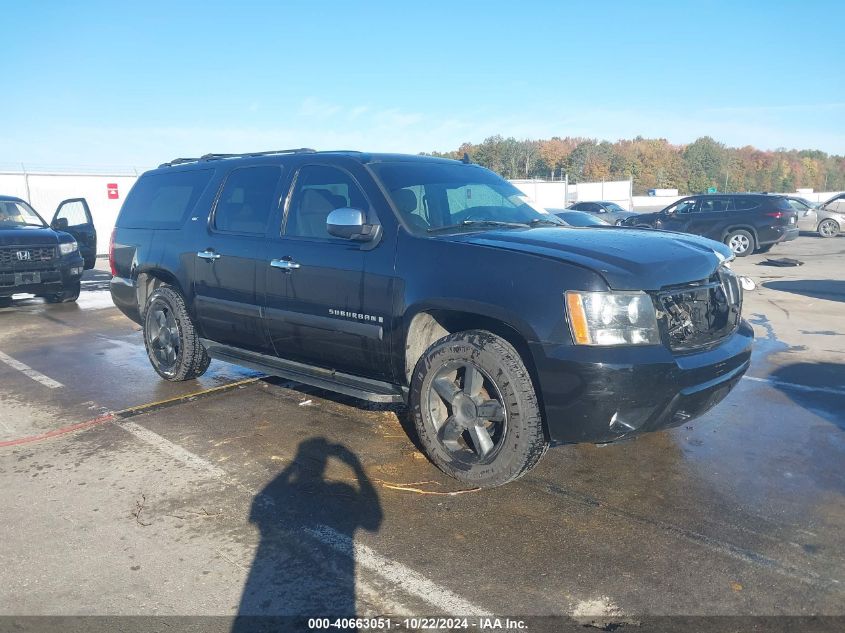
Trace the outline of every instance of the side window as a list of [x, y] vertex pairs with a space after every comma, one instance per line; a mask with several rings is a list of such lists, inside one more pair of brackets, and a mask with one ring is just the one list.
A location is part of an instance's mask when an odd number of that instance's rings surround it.
[[704, 199], [699, 202], [698, 208], [698, 212], [703, 213], [715, 213], [731, 211], [733, 210], [732, 198], [716, 198], [714, 199]]
[[339, 208], [353, 208], [366, 211], [370, 208], [363, 193], [349, 174], [335, 167], [316, 165], [309, 165], [300, 169], [290, 201], [285, 224], [285, 235], [333, 240], [337, 239], [328, 234], [326, 227], [327, 218], [330, 212]]
[[735, 209], [738, 211], [746, 211], [758, 208], [760, 205], [760, 201], [758, 198], [748, 197], [737, 197], [735, 201]]
[[198, 170], [172, 171], [168, 170], [144, 175], [134, 185], [122, 207], [117, 224], [122, 228], [150, 228], [173, 229], [182, 225], [213, 175], [213, 170]]
[[592, 213], [602, 213], [606, 210], [601, 206], [595, 203], [585, 203], [583, 209], [585, 211]]
[[675, 208], [674, 207], [674, 212], [678, 214], [688, 214], [692, 213], [697, 212], [698, 208], [698, 201], [694, 199], [679, 202]]
[[90, 224], [91, 223], [82, 200], [74, 200], [76, 201], [67, 202], [63, 204], [56, 215], [56, 219], [67, 219], [69, 227], [76, 227]]
[[281, 170], [278, 166], [241, 167], [232, 171], [228, 176], [216, 205], [213, 223], [215, 229], [219, 231], [240, 233], [261, 234], [265, 233], [268, 220], [277, 203], [276, 192], [281, 175]]

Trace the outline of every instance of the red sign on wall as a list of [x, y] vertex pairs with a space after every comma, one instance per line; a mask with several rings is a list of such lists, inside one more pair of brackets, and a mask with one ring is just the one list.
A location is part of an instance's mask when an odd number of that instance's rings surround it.
[[108, 199], [119, 199], [118, 184], [116, 183], [108, 183], [107, 186], [107, 193]]

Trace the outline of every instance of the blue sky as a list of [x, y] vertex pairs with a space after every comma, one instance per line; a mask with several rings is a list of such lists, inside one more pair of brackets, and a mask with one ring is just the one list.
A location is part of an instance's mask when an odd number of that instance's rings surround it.
[[47, 165], [151, 165], [177, 156], [304, 146], [411, 152], [454, 149], [463, 141], [479, 141], [492, 134], [517, 137], [584, 136], [613, 140], [640, 135], [684, 143], [706, 134], [731, 145], [812, 148], [845, 155], [845, 3], [840, 1], [680, 2], [460, 2], [456, 1], [313, 2], [31, 2], [0, 0], [4, 25], [0, 72], [7, 95], [0, 102], [0, 165], [19, 162]]

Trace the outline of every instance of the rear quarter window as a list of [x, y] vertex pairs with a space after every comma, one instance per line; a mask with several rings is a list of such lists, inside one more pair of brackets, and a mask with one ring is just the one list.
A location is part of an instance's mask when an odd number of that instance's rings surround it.
[[734, 199], [734, 209], [738, 211], [748, 211], [756, 209], [761, 206], [761, 202], [759, 198], [749, 197], [738, 197]]
[[182, 226], [211, 179], [213, 169], [171, 172], [160, 172], [143, 175], [135, 184], [124, 203], [117, 221], [117, 226], [122, 228], [176, 229]]

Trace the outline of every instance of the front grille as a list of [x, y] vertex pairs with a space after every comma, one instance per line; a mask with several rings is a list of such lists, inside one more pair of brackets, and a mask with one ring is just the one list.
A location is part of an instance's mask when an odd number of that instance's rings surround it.
[[24, 246], [6, 246], [0, 247], [0, 269], [19, 271], [34, 270], [41, 268], [44, 262], [52, 262], [56, 257], [56, 246], [37, 246], [28, 245]]
[[693, 350], [711, 345], [730, 335], [738, 327], [741, 317], [742, 294], [741, 287], [735, 274], [727, 268], [723, 268], [705, 281], [664, 288], [655, 295], [658, 308], [658, 320], [664, 337], [673, 351]]

